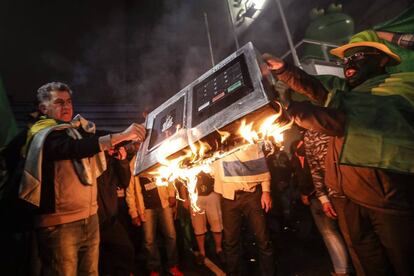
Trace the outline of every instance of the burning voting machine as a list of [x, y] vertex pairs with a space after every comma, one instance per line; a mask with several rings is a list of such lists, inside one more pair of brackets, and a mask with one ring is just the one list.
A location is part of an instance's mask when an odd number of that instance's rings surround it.
[[[275, 93], [271, 85], [273, 81], [270, 74], [263, 75], [260, 69], [263, 64], [260, 54], [254, 48], [252, 43], [248, 43], [190, 84], [160, 106], [147, 115], [146, 126], [149, 132], [137, 155], [134, 173], [136, 175], [154, 170], [168, 158], [187, 155], [188, 149], [193, 149], [195, 144], [207, 139], [211, 145], [207, 145], [208, 151], [212, 149], [212, 144], [217, 144], [217, 140], [212, 142], [210, 138], [218, 133], [235, 133], [243, 120], [252, 121], [261, 120], [276, 113], [277, 108], [271, 107], [274, 103]], [[193, 161], [199, 157], [192, 156]]]

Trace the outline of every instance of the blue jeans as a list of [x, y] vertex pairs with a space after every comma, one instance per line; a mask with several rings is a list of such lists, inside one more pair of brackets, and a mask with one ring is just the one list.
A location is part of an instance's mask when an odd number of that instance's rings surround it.
[[310, 207], [316, 225], [323, 238], [325, 244], [328, 250], [331, 260], [333, 264], [335, 273], [342, 274], [352, 272], [353, 270], [352, 266], [345, 242], [339, 229], [337, 221], [330, 218], [326, 216], [322, 209], [322, 205], [318, 199], [313, 197], [311, 199], [311, 203]]
[[173, 217], [172, 209], [168, 206], [167, 208], [147, 209], [145, 211], [145, 222], [143, 222], [144, 240], [144, 245], [147, 255], [147, 266], [150, 271], [160, 271], [161, 267], [160, 255], [156, 237], [157, 231], [157, 227], [160, 226], [163, 234], [166, 248], [168, 268], [178, 264], [177, 248], [176, 241], [176, 234]]
[[98, 216], [95, 214], [86, 219], [49, 227], [44, 227], [37, 229], [37, 234], [39, 246], [39, 253], [42, 263], [42, 275], [63, 275], [67, 276], [84, 275], [98, 275], [99, 241], [99, 225]]

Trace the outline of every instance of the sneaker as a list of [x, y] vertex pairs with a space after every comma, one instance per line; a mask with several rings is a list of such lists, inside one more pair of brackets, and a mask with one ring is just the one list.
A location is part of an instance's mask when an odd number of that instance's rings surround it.
[[160, 276], [160, 273], [156, 271], [151, 271], [150, 274], [150, 276]]
[[184, 276], [184, 275], [178, 268], [178, 266], [174, 266], [170, 268], [168, 272], [173, 276]]
[[205, 260], [205, 256], [200, 254], [201, 255], [197, 255], [196, 257], [196, 261], [197, 265], [204, 265]]

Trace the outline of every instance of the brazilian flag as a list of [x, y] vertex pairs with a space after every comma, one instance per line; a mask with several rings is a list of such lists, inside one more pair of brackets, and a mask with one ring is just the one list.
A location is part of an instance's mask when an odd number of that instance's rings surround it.
[[[374, 41], [386, 44], [392, 52], [398, 54], [402, 61], [399, 65], [386, 67], [388, 74], [375, 77], [352, 89], [347, 86], [344, 80], [331, 76], [319, 76], [318, 78], [331, 93], [327, 106], [343, 110], [347, 117], [347, 122], [344, 143], [340, 156], [340, 163], [346, 165], [379, 168], [404, 173], [414, 173], [414, 51], [405, 49], [387, 41]], [[403, 33], [414, 33], [414, 4], [397, 17], [374, 27], [373, 30]], [[367, 42], [371, 41], [369, 36], [359, 36], [365, 38]]]
[[9, 104], [9, 103], [3, 84], [0, 77], [0, 116], [1, 120], [0, 129], [0, 149], [13, 139], [18, 132], [18, 128]]
[[[382, 31], [398, 33], [403, 33], [414, 34], [414, 5], [412, 5], [401, 14], [398, 16], [390, 20], [373, 27], [374, 31]], [[386, 41], [382, 41], [391, 51], [399, 55], [402, 61], [399, 65], [386, 68], [389, 73], [405, 72], [414, 71], [414, 51], [403, 48], [393, 43]]]
[[338, 108], [344, 111], [347, 117], [347, 123], [344, 143], [340, 157], [340, 164], [377, 168], [404, 173], [414, 173], [414, 72], [405, 72], [407, 73], [386, 74], [368, 80], [359, 86], [346, 92], [338, 91], [332, 98], [329, 106]]

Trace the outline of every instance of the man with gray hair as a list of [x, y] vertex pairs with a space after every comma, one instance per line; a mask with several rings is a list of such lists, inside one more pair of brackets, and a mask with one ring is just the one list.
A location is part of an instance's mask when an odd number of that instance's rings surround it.
[[95, 125], [78, 115], [73, 119], [72, 91], [65, 83], [53, 82], [41, 86], [36, 94], [39, 102], [39, 111], [43, 115], [29, 130], [27, 142], [24, 151], [26, 155], [26, 161], [19, 192], [19, 197], [38, 207], [38, 213], [35, 219], [36, 232], [39, 245], [39, 252], [44, 275], [98, 275], [99, 235], [99, 227], [97, 213], [97, 189], [96, 178], [106, 169], [106, 165], [103, 151], [108, 150], [118, 143], [129, 140], [142, 141], [145, 136], [145, 127], [134, 123], [122, 132], [98, 137], [95, 133]]

